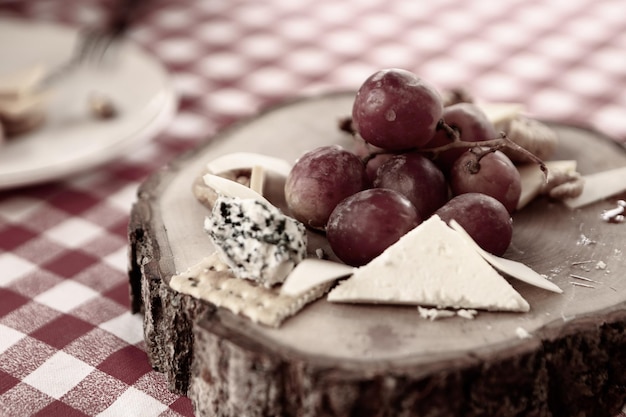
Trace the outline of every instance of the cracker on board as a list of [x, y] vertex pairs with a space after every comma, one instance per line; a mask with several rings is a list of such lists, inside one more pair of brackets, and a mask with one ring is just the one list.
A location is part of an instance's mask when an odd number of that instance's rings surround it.
[[225, 308], [235, 314], [239, 314], [248, 318], [254, 322], [273, 327], [279, 327], [284, 320], [294, 315], [308, 304], [324, 295], [333, 283], [326, 283], [313, 288], [297, 296], [281, 295], [278, 288], [266, 288], [251, 281], [236, 278], [219, 258], [218, 254], [214, 253], [182, 273], [173, 276], [170, 282], [170, 287], [175, 290], [209, 302], [219, 307]]

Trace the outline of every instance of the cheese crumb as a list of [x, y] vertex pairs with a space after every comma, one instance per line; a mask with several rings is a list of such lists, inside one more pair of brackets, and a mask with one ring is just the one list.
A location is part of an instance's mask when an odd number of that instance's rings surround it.
[[451, 310], [436, 308], [427, 308], [418, 306], [420, 317], [433, 321], [438, 319], [454, 317], [456, 316], [470, 320], [474, 319], [478, 313], [478, 311], [474, 309], [467, 309]]
[[531, 338], [532, 336], [527, 330], [521, 327], [517, 327], [515, 331], [516, 334], [518, 338], [523, 339]]
[[456, 312], [458, 316], [469, 320], [473, 320], [476, 316], [478, 313], [478, 311], [474, 309], [461, 309]]
[[442, 309], [434, 308], [427, 308], [418, 306], [418, 311], [421, 317], [433, 321], [439, 319], [453, 317], [457, 314], [454, 311]]

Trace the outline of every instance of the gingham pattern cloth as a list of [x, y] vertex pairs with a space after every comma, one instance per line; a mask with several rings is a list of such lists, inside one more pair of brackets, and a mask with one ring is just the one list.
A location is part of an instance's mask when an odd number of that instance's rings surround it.
[[[137, 187], [146, 177], [183, 152], [199, 144], [226, 125], [283, 99], [334, 90], [356, 89], [369, 74], [383, 67], [401, 67], [411, 70], [441, 89], [462, 85], [483, 100], [523, 102], [529, 112], [547, 119], [596, 127], [619, 141], [626, 141], [626, 3], [622, 0], [456, 0], [434, 1], [394, 0], [196, 0], [176, 1], [144, 0], [148, 6], [130, 36], [170, 70], [180, 99], [179, 113], [163, 132], [135, 152], [99, 168], [63, 181], [0, 192], [0, 416], [193, 416], [189, 399], [169, 393], [163, 376], [151, 370], [144, 349], [140, 317], [129, 314], [127, 266], [127, 222]], [[0, 1], [0, 14], [81, 27], [103, 18], [111, 1], [51, 0], [7, 1]]]

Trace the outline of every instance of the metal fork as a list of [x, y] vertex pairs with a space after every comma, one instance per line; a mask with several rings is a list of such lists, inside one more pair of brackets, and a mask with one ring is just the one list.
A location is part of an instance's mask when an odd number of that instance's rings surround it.
[[139, 5], [149, 0], [118, 0], [117, 5], [113, 10], [106, 24], [102, 27], [95, 27], [85, 28], [80, 31], [78, 35], [78, 40], [69, 59], [58, 66], [48, 73], [40, 85], [44, 87], [50, 86], [65, 76], [71, 73], [78, 68], [88, 63], [100, 64], [108, 51], [112, 45], [122, 40], [127, 33], [138, 13]]

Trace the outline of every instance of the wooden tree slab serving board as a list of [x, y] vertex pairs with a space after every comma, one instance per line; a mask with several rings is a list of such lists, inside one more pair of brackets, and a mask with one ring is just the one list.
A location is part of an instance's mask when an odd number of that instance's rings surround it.
[[[199, 416], [615, 416], [626, 399], [626, 224], [611, 224], [599, 219], [603, 210], [615, 207], [616, 198], [573, 210], [545, 199], [536, 200], [514, 216], [514, 238], [506, 257], [522, 261], [560, 286], [564, 292], [559, 295], [516, 282], [511, 283], [530, 302], [531, 312], [523, 314], [480, 312], [473, 321], [459, 317], [433, 321], [422, 319], [415, 307], [400, 307], [332, 304], [320, 298], [278, 328], [265, 327], [203, 301], [175, 292], [169, 286], [169, 279], [214, 251], [202, 225], [208, 210], [196, 201], [190, 187], [209, 160], [231, 152], [257, 152], [293, 161], [310, 148], [335, 143], [349, 145], [350, 138], [338, 129], [338, 121], [349, 114], [354, 94], [340, 93], [290, 102], [230, 128], [205, 145], [181, 157], [146, 181], [140, 188], [129, 226], [132, 310], [144, 313], [144, 327], [149, 357], [154, 368], [167, 374], [171, 390], [189, 395]], [[553, 125], [562, 139], [555, 159], [577, 159], [580, 173], [586, 174], [626, 165], [625, 149], [599, 134], [577, 127]], [[589, 287], [576, 286], [574, 276], [584, 276]]]

